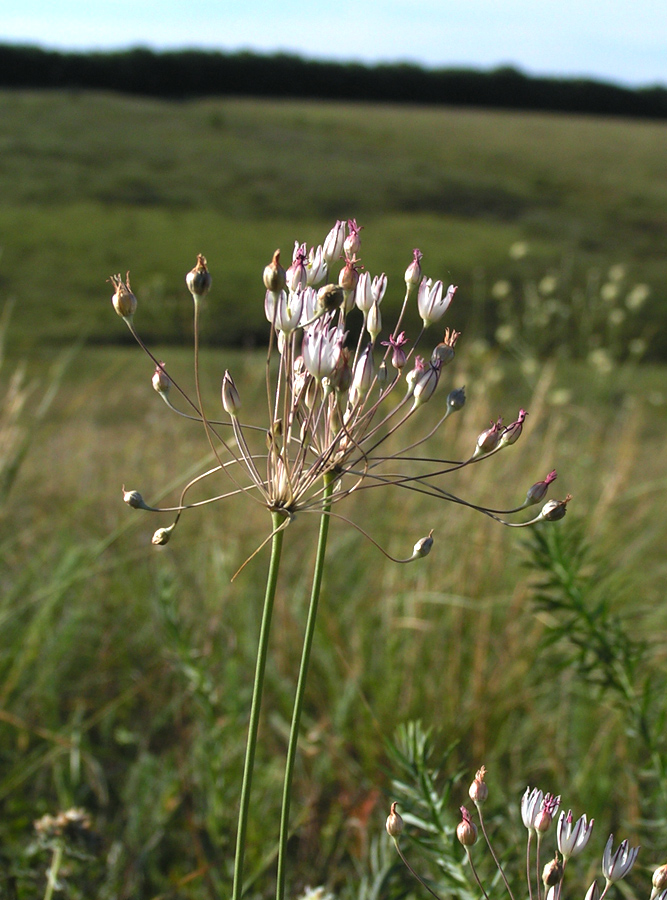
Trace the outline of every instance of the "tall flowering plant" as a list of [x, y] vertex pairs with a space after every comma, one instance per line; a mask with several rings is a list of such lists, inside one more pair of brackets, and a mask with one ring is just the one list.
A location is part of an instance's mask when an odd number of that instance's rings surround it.
[[[149, 506], [138, 491], [122, 489], [126, 504], [148, 512], [175, 512], [173, 523], [154, 532], [153, 544], [167, 544], [185, 510], [240, 494], [268, 509], [272, 528], [260, 547], [272, 543], [257, 657], [240, 803], [234, 872], [233, 900], [240, 900], [243, 889], [244, 853], [263, 684], [272, 613], [285, 531], [296, 516], [309, 513], [319, 516], [319, 532], [311, 594], [286, 760], [277, 867], [277, 898], [284, 899], [291, 788], [305, 687], [321, 588], [329, 524], [338, 504], [352, 494], [392, 486], [470, 507], [506, 526], [520, 527], [563, 518], [569, 498], [547, 501], [535, 516], [514, 521], [518, 513], [543, 502], [556, 471], [529, 487], [524, 500], [513, 508], [497, 510], [463, 499], [442, 486], [445, 477], [491, 457], [515, 443], [521, 435], [526, 414], [523, 409], [509, 426], [498, 419], [480, 433], [468, 457], [457, 461], [419, 453], [466, 400], [463, 388], [454, 388], [442, 398], [438, 421], [417, 438], [413, 427], [405, 445], [396, 450], [397, 440], [407, 423], [419, 420], [422, 407], [436, 395], [445, 367], [453, 360], [459, 333], [448, 327], [440, 340], [424, 352], [426, 331], [442, 319], [455, 297], [456, 287], [423, 276], [421, 252], [416, 249], [405, 273], [405, 294], [393, 328], [384, 329], [381, 307], [388, 285], [384, 274], [372, 278], [361, 262], [361, 229], [354, 220], [337, 222], [321, 245], [312, 249], [296, 241], [290, 266], [284, 269], [278, 249], [263, 272], [264, 308], [270, 329], [265, 371], [268, 417], [262, 424], [244, 413], [241, 398], [230, 371], [224, 372], [221, 382], [222, 417], [208, 415], [202, 403], [199, 369], [199, 322], [201, 303], [212, 286], [206, 259], [201, 254], [185, 281], [194, 301], [194, 360], [196, 395], [191, 398], [144, 343], [133, 325], [137, 302], [128, 277], [113, 276], [113, 306], [155, 365], [153, 387], [173, 412], [201, 422], [216, 463], [183, 487], [178, 505], [168, 509]], [[417, 538], [412, 551], [399, 560], [380, 548], [394, 563], [409, 563], [427, 556], [433, 544], [433, 532]], [[401, 327], [408, 304], [415, 301], [423, 324], [412, 342]], [[224, 483], [208, 500], [188, 503], [189, 491], [204, 480]], [[349, 338], [355, 318], [359, 333], [356, 342]]]

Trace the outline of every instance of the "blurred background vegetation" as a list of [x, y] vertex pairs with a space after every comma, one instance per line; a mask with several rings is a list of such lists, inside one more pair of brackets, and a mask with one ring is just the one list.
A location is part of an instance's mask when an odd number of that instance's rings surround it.
[[[464, 332], [446, 382], [465, 386], [470, 402], [448, 423], [446, 456], [466, 455], [490, 419], [528, 408], [528, 427], [516, 447], [457, 479], [452, 489], [489, 506], [520, 503], [528, 486], [557, 466], [556, 496], [575, 494], [569, 514], [548, 539], [529, 539], [466, 511], [388, 493], [350, 503], [344, 511], [398, 556], [431, 527], [437, 540], [430, 558], [414, 568], [394, 568], [342, 522], [333, 525], [293, 808], [300, 829], [292, 844], [294, 891], [324, 882], [345, 896], [363, 896], [374, 867], [388, 866], [377, 845], [401, 759], [415, 774], [403, 735], [400, 753], [387, 747], [399, 726], [420, 718], [444, 767], [453, 815], [465, 794], [457, 774], [488, 765], [494, 816], [516, 820], [516, 803], [528, 782], [564, 795], [564, 802], [597, 818], [599, 852], [610, 829], [641, 839], [646, 871], [666, 852], [664, 727], [665, 469], [667, 390], [665, 379], [667, 128], [663, 122], [463, 108], [227, 97], [174, 101], [82, 91], [8, 90], [0, 93], [0, 297], [6, 309], [0, 389], [0, 739], [0, 877], [7, 896], [42, 897], [49, 854], [33, 837], [32, 820], [74, 805], [90, 811], [98, 841], [74, 850], [62, 879], [66, 897], [210, 898], [224, 895], [232, 856], [240, 772], [266, 558], [260, 554], [232, 584], [231, 575], [268, 532], [267, 514], [232, 503], [185, 517], [176, 539], [161, 552], [149, 545], [157, 521], [122, 505], [120, 486], [141, 490], [149, 501], [172, 500], [182, 482], [207, 464], [207, 446], [196, 424], [173, 419], [149, 386], [152, 369], [111, 309], [109, 274], [129, 270], [139, 301], [136, 328], [186, 384], [190, 378], [191, 302], [183, 280], [199, 251], [208, 257], [215, 284], [206, 308], [203, 381], [211, 410], [217, 410], [221, 375], [231, 369], [249, 415], [262, 418], [263, 267], [278, 246], [289, 259], [295, 239], [319, 244], [336, 218], [357, 217], [362, 230], [362, 260], [371, 273], [389, 275], [385, 320], [403, 299], [402, 275], [415, 247], [423, 249], [425, 274], [461, 286], [446, 322]], [[278, 599], [250, 836], [251, 897], [271, 896], [271, 845], [309, 581], [313, 523], [306, 516], [289, 529]], [[381, 896], [403, 896], [411, 889], [394, 873], [383, 882]]]

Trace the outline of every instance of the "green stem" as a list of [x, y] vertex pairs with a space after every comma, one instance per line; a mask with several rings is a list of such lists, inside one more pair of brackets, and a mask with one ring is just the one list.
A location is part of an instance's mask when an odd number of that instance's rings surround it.
[[280, 528], [284, 518], [279, 512], [272, 512], [274, 533], [272, 539], [272, 546], [259, 639], [245, 758], [237, 833], [232, 900], [240, 900], [243, 892], [243, 872], [246, 836], [252, 778], [259, 722], [263, 684], [268, 650], [270, 627], [279, 569], [284, 530]]
[[308, 615], [296, 690], [286, 761], [282, 802], [278, 856], [276, 900], [284, 900], [286, 881], [286, 855], [289, 832], [289, 819], [292, 783], [304, 696], [323, 574], [328, 531], [330, 518], [328, 514], [331, 506], [331, 499], [335, 477], [331, 472], [324, 476], [323, 506]]
[[52, 896], [57, 884], [57, 878], [62, 860], [63, 852], [63, 845], [59, 840], [55, 845], [49, 870], [47, 884], [44, 896], [44, 900], [51, 900]]
[[[393, 837], [394, 844], [401, 860], [416, 880], [437, 900], [441, 900], [438, 894], [431, 888], [426, 883], [411, 866], [404, 854], [400, 848], [397, 837]], [[482, 888], [486, 900], [488, 900], [488, 897]], [[470, 861], [470, 854], [467, 855]]]
[[[515, 899], [510, 886], [503, 869], [492, 846], [485, 827], [482, 811], [481, 804], [475, 801], [475, 805], [477, 809], [481, 828], [485, 841], [500, 875], [510, 896], [511, 900], [515, 900]], [[472, 865], [472, 860], [470, 859], [471, 867]], [[480, 888], [483, 890], [480, 883]]]

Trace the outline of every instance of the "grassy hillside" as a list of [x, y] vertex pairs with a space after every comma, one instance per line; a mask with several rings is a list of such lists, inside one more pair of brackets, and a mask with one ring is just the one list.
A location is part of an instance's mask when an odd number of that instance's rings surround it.
[[[202, 330], [219, 342], [260, 340], [265, 329], [261, 269], [278, 244], [289, 254], [294, 240], [320, 241], [337, 216], [361, 221], [363, 258], [373, 274], [386, 270], [390, 279], [382, 316], [403, 297], [403, 273], [414, 246], [422, 247], [426, 272], [462, 285], [446, 321], [468, 326], [432, 400], [405, 424], [405, 443], [441, 459], [466, 458], [490, 420], [529, 411], [522, 440], [491, 459], [443, 477], [443, 488], [496, 509], [521, 503], [528, 486], [557, 466], [554, 498], [575, 495], [565, 520], [552, 525], [549, 547], [463, 507], [396, 488], [354, 493], [336, 508], [398, 558], [432, 528], [435, 541], [430, 557], [405, 567], [393, 565], [347, 521], [332, 521], [295, 781], [289, 875], [291, 897], [308, 885], [327, 884], [340, 900], [422, 897], [397, 870], [382, 828], [399, 770], [385, 743], [409, 719], [434, 728], [435, 761], [451, 748], [441, 776], [455, 780], [445, 815], [447, 829], [467, 795], [457, 773], [489, 766], [489, 822], [510, 828], [500, 852], [517, 863], [510, 877], [519, 897], [525, 835], [513, 830], [518, 800], [528, 782], [554, 792], [598, 822], [585, 865], [596, 866], [609, 830], [642, 843], [642, 866], [632, 873], [632, 892], [646, 897], [651, 863], [665, 856], [667, 778], [665, 628], [665, 366], [620, 363], [635, 285], [650, 284], [650, 301], [638, 307], [648, 339], [664, 313], [665, 127], [648, 124], [481, 112], [237, 101], [170, 104], [108, 96], [8, 93], [1, 96], [0, 298], [15, 297], [0, 382], [0, 895], [44, 897], [50, 851], [35, 840], [33, 820], [75, 806], [89, 811], [98, 838], [64, 859], [62, 882], [72, 900], [212, 900], [229, 895], [240, 778], [268, 547], [230, 580], [271, 529], [268, 511], [245, 496], [187, 512], [168, 547], [151, 547], [151, 534], [172, 516], [139, 512], [121, 502], [121, 485], [141, 491], [149, 503], [178, 503], [180, 485], [211, 463], [203, 427], [172, 414], [149, 385], [153, 367], [137, 347], [116, 346], [128, 333], [111, 306], [107, 275], [130, 268], [140, 303], [135, 325], [188, 391], [194, 384], [189, 340], [193, 305], [182, 281], [198, 250], [207, 254], [215, 279]], [[249, 900], [270, 900], [284, 755], [310, 584], [317, 519], [304, 511], [287, 530], [275, 609], [248, 840]], [[229, 367], [243, 399], [242, 421], [266, 427], [263, 354], [252, 350], [205, 347], [200, 382], [210, 416], [219, 411], [221, 375]], [[428, 445], [412, 443], [440, 418], [448, 389], [463, 383], [469, 400]], [[428, 857], [418, 863], [446, 897], [470, 900], [466, 877], [452, 886]], [[551, 359], [553, 339], [597, 361]], [[90, 339], [67, 363], [54, 345], [83, 337]], [[453, 839], [442, 843], [445, 864], [462, 856]], [[500, 333], [515, 360], [481, 339]]]
[[426, 255], [428, 273], [458, 282], [469, 305], [474, 281], [511, 272], [507, 249], [519, 239], [530, 243], [527, 273], [544, 272], [573, 251], [579, 265], [623, 263], [664, 299], [667, 274], [663, 245], [667, 191], [667, 125], [620, 120], [460, 110], [249, 100], [210, 100], [178, 104], [97, 94], [4, 92], [0, 96], [0, 140], [2, 144], [0, 231], [0, 291], [19, 300], [15, 335], [25, 341], [71, 340], [82, 332], [96, 340], [112, 340], [105, 311], [109, 292], [101, 276], [130, 268], [140, 295], [160, 298], [160, 316], [146, 305], [141, 311], [144, 327], [161, 340], [178, 340], [188, 314], [187, 299], [177, 287], [199, 251], [207, 254], [215, 279], [210, 334], [217, 341], [251, 340], [266, 327], [255, 301], [262, 294], [259, 260], [268, 260], [277, 245], [290, 254], [294, 234], [310, 243], [320, 241], [334, 219], [354, 216], [369, 227], [365, 250], [377, 270], [399, 278], [408, 260], [396, 244], [397, 233], [409, 232]]

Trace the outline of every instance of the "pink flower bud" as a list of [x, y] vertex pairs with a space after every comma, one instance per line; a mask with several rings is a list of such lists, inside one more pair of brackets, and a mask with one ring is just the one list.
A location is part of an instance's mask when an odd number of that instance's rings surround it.
[[293, 256], [293, 262], [286, 272], [286, 286], [291, 292], [302, 291], [308, 286], [307, 257], [306, 244], [300, 244], [295, 241], [295, 248]]
[[560, 796], [555, 796], [548, 792], [544, 797], [540, 809], [535, 817], [533, 826], [538, 833], [546, 833], [550, 826], [552, 821], [558, 810], [560, 803]]
[[469, 847], [475, 844], [477, 840], [477, 827], [472, 821], [469, 813], [463, 805], [460, 809], [462, 818], [456, 829], [457, 838], [464, 847]]
[[165, 363], [161, 361], [156, 367], [152, 379], [152, 385], [155, 391], [160, 394], [166, 396], [169, 392], [172, 383], [164, 368]]
[[415, 248], [413, 252], [413, 260], [405, 271], [405, 282], [408, 287], [419, 285], [422, 279], [421, 260], [424, 256], [419, 249]]
[[503, 431], [500, 442], [503, 446], [510, 445], [516, 442], [521, 435], [523, 423], [527, 414], [525, 410], [520, 409], [517, 420], [506, 427]]
[[361, 227], [357, 225], [356, 219], [350, 219], [348, 222], [348, 228], [349, 232], [347, 237], [344, 242], [344, 249], [346, 257], [355, 257], [359, 252], [361, 246], [360, 233]]
[[392, 347], [392, 365], [399, 371], [404, 367], [406, 360], [406, 354], [403, 348], [408, 342], [404, 332], [402, 332], [396, 337], [390, 336], [388, 341], [383, 341], [382, 346]]
[[476, 448], [472, 458], [478, 457], [483, 454], [487, 454], [496, 449], [500, 441], [502, 433], [502, 420], [500, 417], [496, 422], [491, 424], [491, 427], [480, 433], [477, 439]]
[[556, 470], [553, 470], [546, 476], [544, 480], [533, 484], [529, 489], [526, 496], [526, 505], [532, 505], [541, 501], [547, 493], [548, 487], [552, 482], [556, 480], [557, 476]]
[[424, 372], [426, 367], [424, 359], [421, 356], [417, 355], [414, 361], [414, 368], [410, 371], [406, 377], [406, 381], [408, 386], [408, 394], [412, 393], [415, 385]]

